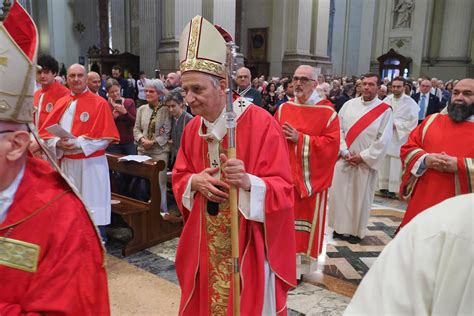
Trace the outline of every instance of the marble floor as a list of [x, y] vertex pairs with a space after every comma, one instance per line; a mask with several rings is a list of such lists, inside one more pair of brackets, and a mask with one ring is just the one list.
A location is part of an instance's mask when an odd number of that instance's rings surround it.
[[[390, 240], [403, 215], [405, 204], [398, 201], [376, 196], [371, 213], [367, 236], [358, 244], [351, 244], [345, 241], [332, 239], [332, 229], [326, 229], [324, 250], [318, 261], [318, 269], [312, 275], [305, 275], [301, 284], [288, 295], [289, 315], [342, 315], [358, 285], [378, 255]], [[107, 265], [112, 311], [112, 315], [176, 315], [179, 305], [179, 288], [174, 265], [176, 249], [178, 242], [178, 237], [125, 258], [121, 255], [119, 242], [112, 240], [107, 244]]]

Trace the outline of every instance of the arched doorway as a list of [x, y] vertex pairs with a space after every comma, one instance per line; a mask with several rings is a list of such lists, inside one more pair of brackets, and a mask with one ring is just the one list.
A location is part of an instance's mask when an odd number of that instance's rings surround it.
[[390, 49], [387, 53], [377, 58], [379, 65], [379, 74], [381, 78], [388, 77], [391, 81], [394, 77], [401, 76], [405, 78], [408, 78], [410, 74], [410, 65], [412, 60], [410, 57], [406, 57], [402, 55], [397, 53], [394, 49]]

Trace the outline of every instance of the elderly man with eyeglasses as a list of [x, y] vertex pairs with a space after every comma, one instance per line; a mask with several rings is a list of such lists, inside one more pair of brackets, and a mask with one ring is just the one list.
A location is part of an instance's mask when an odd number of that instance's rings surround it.
[[304, 274], [311, 274], [316, 268], [316, 261], [322, 250], [328, 190], [331, 184], [334, 166], [338, 157], [340, 132], [338, 117], [332, 106], [324, 105], [318, 105], [319, 96], [316, 90], [317, 82], [317, 75], [315, 69], [307, 64], [297, 67], [293, 77], [293, 82], [295, 93], [295, 98], [281, 105], [275, 115], [282, 128], [288, 144], [290, 161], [293, 180], [295, 186], [294, 207], [296, 238], [297, 270], [298, 280]]

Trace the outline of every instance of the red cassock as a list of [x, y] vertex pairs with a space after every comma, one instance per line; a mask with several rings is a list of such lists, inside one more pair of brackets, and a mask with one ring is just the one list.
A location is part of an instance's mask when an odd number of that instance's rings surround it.
[[326, 99], [322, 99], [324, 100], [320, 100], [317, 104], [316, 102], [316, 105], [324, 105], [329, 106], [334, 109], [335, 108], [333, 103], [330, 100]]
[[[434, 114], [426, 119], [412, 131], [406, 144], [402, 146], [400, 155], [403, 165], [402, 183], [400, 189], [400, 197], [406, 197], [411, 195], [404, 218], [400, 226], [404, 226], [419, 213], [430, 207], [456, 195], [473, 192], [474, 182], [474, 148], [473, 144], [474, 122], [465, 121], [457, 124], [447, 114]], [[421, 177], [416, 178], [411, 174], [411, 170], [418, 159], [426, 153], [443, 153], [457, 158], [458, 173], [441, 172], [429, 168]]]
[[[288, 158], [288, 149], [280, 128], [272, 117], [264, 110], [252, 104], [237, 120], [236, 137], [237, 158], [244, 161], [246, 172], [259, 177], [264, 181], [266, 186], [264, 223], [246, 220], [242, 215], [239, 220], [239, 244], [241, 271], [241, 315], [260, 315], [263, 307], [263, 295], [265, 287], [264, 270], [264, 260], [266, 259], [275, 275], [276, 311], [285, 315], [287, 291], [296, 285], [295, 247], [292, 209], [293, 205], [293, 189]], [[191, 174], [199, 173], [209, 166], [207, 142], [197, 135], [202, 119], [196, 116], [186, 127], [181, 140], [181, 145], [173, 171], [173, 190], [179, 207], [185, 220], [185, 224], [178, 247], [176, 259], [176, 270], [182, 292], [180, 308], [180, 315], [199, 315], [232, 314], [232, 296], [226, 288], [231, 277], [229, 268], [230, 260], [230, 235], [219, 233], [229, 225], [228, 209], [221, 209], [218, 216], [209, 216], [206, 210], [207, 199], [196, 192], [192, 212], [182, 206], [182, 197]], [[227, 135], [222, 142], [223, 148], [227, 148]], [[221, 310], [214, 309], [216, 302], [221, 304]]]
[[323, 243], [327, 198], [327, 192], [332, 182], [334, 167], [338, 158], [340, 142], [340, 128], [338, 116], [333, 107], [325, 105], [303, 105], [287, 102], [279, 107], [275, 117], [281, 126], [286, 122], [298, 131], [298, 143], [288, 141], [289, 155], [293, 180], [295, 187], [295, 203], [294, 207], [296, 238], [296, 253], [306, 255], [316, 259], [321, 252]]
[[[53, 171], [47, 162], [33, 158], [28, 158], [24, 174], [4, 222], [0, 224], [0, 235], [21, 243], [27, 243], [27, 249], [39, 245], [39, 253], [36, 272], [26, 271], [32, 261], [27, 257], [17, 257], [12, 261], [0, 261], [0, 316], [17, 315], [110, 315], [106, 273], [104, 266], [104, 257], [100, 242], [92, 222], [83, 205], [56, 171]], [[17, 264], [16, 268], [11, 266]]]
[[[35, 92], [34, 97], [34, 106], [36, 111], [38, 111], [39, 104], [41, 95], [44, 94], [42, 101], [40, 110], [39, 114], [34, 116], [35, 120], [35, 124], [39, 130], [46, 118], [52, 110], [56, 102], [61, 98], [65, 96], [70, 94], [69, 90], [58, 82], [54, 82], [46, 87], [40, 89]], [[37, 117], [40, 120], [36, 121]]]
[[107, 101], [89, 91], [76, 95], [68, 95], [58, 100], [50, 114], [45, 121], [40, 130], [40, 137], [44, 139], [50, 139], [55, 137], [47, 132], [45, 128], [59, 123], [64, 113], [72, 101], [77, 100], [77, 104], [72, 127], [71, 134], [77, 137], [82, 136], [88, 139], [108, 139], [118, 143], [120, 137], [111, 111]]

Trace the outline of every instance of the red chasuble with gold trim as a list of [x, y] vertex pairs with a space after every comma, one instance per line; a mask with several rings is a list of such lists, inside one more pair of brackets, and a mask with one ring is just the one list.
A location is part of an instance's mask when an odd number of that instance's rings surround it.
[[82, 204], [57, 172], [53, 171], [46, 161], [28, 157], [24, 174], [4, 222], [0, 224], [0, 237], [8, 237], [7, 241], [0, 239], [0, 243], [8, 243], [6, 250], [0, 257], [0, 315], [110, 315], [106, 273], [101, 243], [90, 217]]
[[291, 102], [287, 102], [280, 106], [275, 116], [281, 127], [286, 122], [299, 131], [298, 143], [288, 141], [289, 153], [293, 182], [296, 188], [295, 193], [295, 204], [294, 211], [295, 215], [296, 245], [296, 252], [315, 258], [321, 253], [324, 231], [327, 197], [327, 190], [332, 182], [334, 167], [338, 157], [340, 142], [340, 128], [338, 116], [332, 107], [325, 105], [302, 105]]
[[[465, 121], [460, 123], [455, 122], [446, 114], [436, 114], [427, 118], [411, 132], [407, 143], [401, 147], [401, 158], [403, 165], [402, 183], [400, 190], [400, 196], [407, 197], [411, 195], [404, 218], [400, 226], [402, 227], [418, 214], [428, 208], [458, 194], [472, 193], [474, 185], [474, 148], [473, 144], [474, 122]], [[426, 153], [443, 153], [457, 158], [458, 171], [454, 173], [442, 172], [429, 168], [421, 177], [417, 178], [411, 174], [411, 170], [418, 159]]]
[[[237, 158], [244, 161], [247, 172], [261, 178], [266, 183], [265, 208], [265, 223], [250, 221], [241, 216], [239, 222], [239, 242], [241, 273], [241, 315], [260, 315], [263, 307], [263, 294], [265, 289], [264, 268], [264, 260], [267, 259], [271, 269], [275, 274], [276, 308], [278, 313], [286, 314], [286, 303], [287, 291], [295, 285], [295, 247], [292, 209], [293, 205], [293, 190], [286, 143], [278, 125], [266, 111], [252, 104], [237, 120], [236, 136]], [[232, 294], [230, 293], [231, 251], [228, 210], [223, 206], [218, 216], [209, 216], [206, 210], [207, 199], [196, 192], [192, 212], [183, 207], [182, 198], [191, 175], [200, 172], [209, 167], [208, 150], [207, 142], [197, 135], [202, 121], [200, 117], [196, 117], [186, 127], [181, 140], [181, 145], [173, 171], [173, 190], [179, 207], [185, 220], [185, 224], [178, 247], [176, 259], [176, 269], [182, 292], [180, 308], [180, 315], [216, 315], [232, 313]], [[227, 148], [227, 136], [224, 136], [221, 148]]]
[[62, 116], [72, 101], [77, 100], [77, 103], [71, 133], [77, 137], [82, 136], [88, 139], [108, 139], [114, 142], [118, 142], [120, 138], [119, 133], [117, 129], [108, 103], [102, 98], [88, 91], [78, 95], [68, 95], [58, 100], [49, 116], [47, 118], [40, 130], [40, 137], [44, 139], [50, 139], [55, 137], [44, 129], [55, 124], [59, 124]]
[[[41, 94], [44, 94], [39, 115], [36, 114], [34, 115], [35, 121], [38, 131], [42, 126], [47, 116], [51, 113], [56, 102], [61, 98], [70, 94], [70, 90], [65, 87], [57, 82], [55, 82], [50, 85], [46, 87], [40, 89], [35, 92], [34, 99], [34, 105], [35, 111], [38, 111], [39, 103]], [[38, 121], [35, 120], [39, 117]]]

